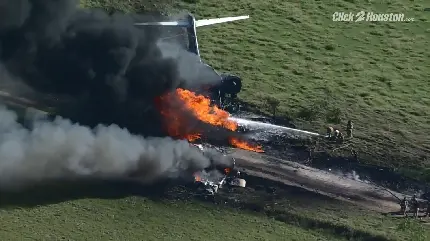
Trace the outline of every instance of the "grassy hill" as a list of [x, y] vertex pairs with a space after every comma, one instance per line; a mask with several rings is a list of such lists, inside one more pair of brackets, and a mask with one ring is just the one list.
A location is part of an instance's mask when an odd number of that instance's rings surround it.
[[[430, 12], [423, 11], [427, 6], [424, 0], [416, 1], [394, 0], [390, 1], [350, 0], [319, 1], [241, 0], [234, 3], [230, 1], [190, 1], [198, 4], [188, 4], [181, 1], [162, 1], [156, 6], [150, 1], [139, 0], [129, 1], [83, 0], [83, 6], [100, 6], [109, 10], [118, 9], [125, 11], [143, 10], [166, 5], [179, 9], [186, 9], [195, 14], [197, 18], [204, 18], [241, 15], [251, 15], [250, 20], [198, 29], [202, 57], [217, 69], [239, 74], [244, 80], [244, 88], [239, 97], [259, 109], [268, 110], [265, 99], [273, 97], [281, 101], [279, 109], [280, 115], [290, 118], [301, 128], [324, 132], [327, 125], [335, 125], [344, 128], [350, 118], [355, 124], [355, 136], [351, 147], [356, 148], [363, 162], [399, 168], [414, 168], [421, 173], [430, 172], [430, 137], [430, 98], [428, 94], [430, 87]], [[335, 11], [356, 13], [362, 10], [378, 13], [404, 13], [406, 18], [413, 18], [414, 22], [332, 22], [332, 16]]]

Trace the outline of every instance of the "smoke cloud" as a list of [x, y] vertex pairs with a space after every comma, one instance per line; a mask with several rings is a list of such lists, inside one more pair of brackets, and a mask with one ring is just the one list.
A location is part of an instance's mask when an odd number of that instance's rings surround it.
[[[2, 0], [0, 6], [0, 63], [14, 76], [39, 93], [52, 94], [63, 101], [61, 105], [55, 101], [51, 101], [57, 108], [57, 112], [61, 115], [91, 126], [101, 123], [108, 124], [115, 123], [122, 127], [126, 127], [131, 131], [153, 136], [161, 136], [165, 134], [160, 126], [160, 116], [154, 105], [154, 98], [177, 88], [191, 88], [220, 81], [219, 77], [198, 59], [176, 44], [166, 42], [160, 43], [160, 37], [165, 35], [166, 28], [158, 27], [134, 27], [134, 21], [156, 21], [162, 18], [119, 14], [109, 15], [101, 10], [79, 9], [77, 0], [43, 0]], [[39, 98], [38, 102], [47, 101]]]
[[87, 177], [114, 178], [133, 175], [147, 182], [162, 177], [177, 177], [209, 166], [212, 161], [186, 142], [165, 137], [160, 114], [154, 103], [155, 98], [177, 88], [193, 88], [200, 85], [216, 83], [220, 79], [197, 58], [175, 44], [159, 43], [164, 30], [159, 27], [136, 28], [133, 21], [156, 21], [161, 19], [154, 17], [117, 14], [110, 15], [100, 10], [79, 9], [77, 0], [0, 0], [0, 87], [2, 92], [29, 99], [40, 106], [54, 106], [57, 114], [69, 119], [58, 118], [54, 120], [40, 119], [31, 121], [29, 128], [18, 123], [16, 113], [3, 107], [0, 110], [0, 188], [9, 187], [53, 179], [69, 179]]
[[187, 141], [179, 140], [173, 140], [169, 137], [161, 138], [144, 138], [140, 136], [130, 134], [126, 129], [122, 129], [115, 125], [106, 126], [100, 125], [93, 129], [73, 123], [66, 119], [58, 118], [53, 121], [47, 121], [43, 119], [34, 119], [30, 128], [24, 128], [17, 120], [17, 114], [1, 106], [0, 111], [0, 188], [17, 187], [36, 182], [60, 179], [93, 178], [123, 178], [129, 176], [133, 176], [145, 182], [153, 181], [160, 177], [171, 178], [179, 178], [185, 174], [189, 174], [207, 167], [211, 164], [211, 160], [205, 156], [195, 147], [191, 146]]

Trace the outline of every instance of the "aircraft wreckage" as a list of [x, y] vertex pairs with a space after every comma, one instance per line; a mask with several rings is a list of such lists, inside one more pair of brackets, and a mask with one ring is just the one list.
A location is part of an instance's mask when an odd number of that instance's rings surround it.
[[208, 71], [212, 73], [219, 78], [218, 84], [213, 85], [206, 88], [208, 91], [208, 95], [218, 106], [223, 107], [225, 100], [229, 98], [234, 100], [236, 98], [242, 87], [242, 81], [240, 77], [232, 74], [224, 73], [220, 73], [201, 59], [196, 29], [200, 27], [235, 21], [241, 20], [250, 18], [247, 16], [228, 17], [197, 20], [192, 14], [188, 13], [184, 20], [172, 21], [150, 22], [141, 22], [135, 23], [135, 27], [141, 28], [148, 26], [170, 27], [185, 28], [186, 32], [187, 42], [185, 47], [187, 51], [197, 56], [200, 62], [204, 63]]
[[[246, 187], [246, 181], [240, 178], [240, 172], [235, 169], [235, 162], [234, 158], [228, 156], [224, 151], [209, 144], [196, 144], [187, 138], [191, 145], [197, 148], [212, 160], [217, 159], [211, 163], [216, 163], [205, 169], [192, 174], [189, 181], [196, 186], [196, 190], [200, 191], [206, 195], [212, 195], [218, 192], [218, 190], [226, 186], [231, 186]], [[186, 28], [188, 41], [187, 48], [188, 52], [195, 54], [201, 62], [199, 47], [197, 39], [196, 28], [198, 27], [239, 20], [249, 18], [249, 16], [231, 17], [200, 20], [196, 20], [191, 14], [188, 14], [185, 20], [180, 21], [162, 22], [157, 22], [135, 23], [136, 27], [140, 28], [146, 26], [170, 26]], [[219, 77], [219, 83], [204, 89], [209, 91], [205, 97], [209, 101], [218, 106], [221, 104], [226, 96], [234, 98], [240, 92], [242, 84], [240, 77], [229, 74], [220, 74], [207, 64], [204, 65], [217, 76]], [[33, 108], [25, 108], [25, 119], [40, 119], [51, 118], [49, 113]], [[128, 176], [133, 179], [139, 179], [139, 173], [133, 173]], [[189, 93], [199, 92], [199, 89]], [[219, 161], [220, 157], [223, 161]]]
[[[230, 117], [228, 113], [222, 110], [217, 108], [223, 102], [225, 97], [234, 98], [240, 91], [242, 84], [240, 78], [236, 76], [227, 74], [220, 74], [207, 64], [205, 65], [219, 77], [219, 84], [212, 86], [208, 89], [210, 93], [204, 97], [192, 91], [178, 89], [172, 94], [177, 94], [184, 103], [184, 106], [201, 121], [211, 125], [226, 129], [235, 132], [239, 123], [246, 126], [251, 123], [240, 123], [240, 119]], [[234, 158], [225, 153], [222, 149], [203, 142], [196, 144], [195, 137], [202, 133], [195, 129], [196, 132], [188, 133], [182, 133], [181, 139], [186, 139], [196, 148], [197, 148], [214, 163], [210, 167], [192, 174], [189, 181], [195, 185], [198, 191], [207, 195], [214, 195], [222, 188], [227, 186], [246, 187], [246, 181], [241, 177], [241, 173], [235, 167], [236, 163]], [[173, 26], [186, 28], [187, 32], [188, 40], [187, 50], [200, 58], [200, 52], [198, 46], [196, 31], [197, 27], [204, 26], [233, 21], [250, 18], [249, 16], [231, 17], [200, 20], [196, 20], [190, 13], [185, 20], [166, 22], [156, 22], [136, 23], [136, 27], [160, 25], [161, 26]], [[246, 141], [231, 137], [228, 141], [233, 146], [247, 150], [258, 152], [265, 152], [260, 147], [252, 145]], [[166, 112], [172, 114], [164, 117], [168, 120], [181, 120], [182, 111], [175, 108]], [[162, 96], [169, 103], [169, 94]], [[178, 125], [179, 130], [188, 129], [183, 126]], [[211, 108], [210, 99], [216, 103]], [[218, 123], [209, 122], [215, 119]], [[173, 138], [175, 133], [169, 133]], [[186, 124], [186, 121], [179, 121]]]
[[[214, 163], [209, 167], [193, 174], [192, 181], [195, 185], [197, 190], [203, 194], [214, 195], [221, 188], [225, 186], [233, 186], [246, 187], [246, 181], [240, 178], [240, 172], [235, 169], [235, 162], [234, 158], [230, 157], [220, 149], [208, 144], [203, 143], [199, 144], [192, 144], [201, 151]], [[186, 29], [187, 42], [185, 47], [187, 51], [197, 56], [200, 62], [204, 62], [200, 57], [200, 53], [196, 29], [199, 27], [234, 21], [250, 18], [248, 16], [228, 17], [197, 20], [189, 12], [183, 20], [173, 21], [151, 22], [141, 22], [135, 23], [135, 26], [141, 28], [147, 26], [176, 27]], [[207, 93], [202, 93], [218, 106], [222, 107], [226, 98], [235, 99], [242, 88], [242, 81], [240, 77], [235, 75], [224, 73], [220, 73], [209, 65], [205, 63], [206, 68], [215, 75], [219, 77], [219, 83], [204, 89]], [[214, 158], [223, 159], [222, 161], [218, 160], [214, 162]], [[194, 90], [201, 93], [202, 90]], [[191, 140], [187, 138], [190, 142]]]
[[194, 181], [198, 190], [204, 194], [214, 195], [220, 189], [225, 186], [229, 186], [246, 187], [246, 181], [240, 177], [240, 171], [235, 168], [236, 163], [234, 158], [226, 154], [220, 149], [212, 146], [208, 144], [192, 144], [199, 149], [214, 163], [214, 158], [221, 158], [224, 160], [217, 160], [218, 164], [214, 164], [207, 168], [201, 171], [197, 172], [193, 174]]

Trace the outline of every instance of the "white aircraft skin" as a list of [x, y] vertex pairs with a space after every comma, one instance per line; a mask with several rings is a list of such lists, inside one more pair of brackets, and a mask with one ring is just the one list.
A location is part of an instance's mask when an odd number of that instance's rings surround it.
[[[217, 18], [208, 19], [196, 20], [195, 22], [195, 26], [198, 27], [212, 25], [222, 23], [235, 21], [239, 20], [248, 19], [250, 15], [248, 15], [244, 16], [231, 17]], [[152, 26], [156, 25], [167, 26], [188, 27], [190, 27], [190, 26], [188, 21], [164, 21], [162, 22], [151, 22], [135, 23], [136, 26]]]

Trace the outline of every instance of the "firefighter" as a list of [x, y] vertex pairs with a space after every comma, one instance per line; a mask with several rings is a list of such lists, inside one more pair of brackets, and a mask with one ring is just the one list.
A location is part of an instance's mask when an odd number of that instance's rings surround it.
[[413, 195], [412, 199], [411, 200], [411, 207], [413, 212], [413, 216], [416, 218], [418, 218], [419, 209], [419, 205], [418, 201], [416, 197], [416, 195]]
[[352, 138], [353, 136], [352, 132], [353, 130], [353, 124], [351, 120], [349, 120], [347, 124], [346, 130], [348, 138]]
[[338, 141], [339, 143], [343, 143], [344, 141], [344, 136], [342, 132], [339, 132], [338, 137]]
[[313, 148], [312, 146], [308, 148], [308, 156], [307, 163], [310, 163], [308, 164], [312, 163], [313, 153], [314, 149], [313, 151], [314, 146]]
[[355, 151], [353, 148], [351, 152], [354, 157], [354, 161], [357, 163], [359, 163], [359, 161], [358, 154], [356, 150]]
[[426, 215], [427, 218], [430, 217], [430, 198], [427, 202], [427, 206]]
[[405, 216], [406, 216], [406, 212], [408, 207], [408, 200], [406, 199], [406, 195], [400, 203], [401, 209], [401, 213]]
[[327, 134], [326, 132], [327, 138], [331, 139], [333, 137], [333, 133], [334, 131], [333, 127], [329, 126], [327, 128]]
[[336, 141], [337, 141], [340, 133], [341, 132], [337, 129], [335, 129], [333, 133], [333, 135], [331, 139], [331, 140]]
[[341, 133], [337, 128], [335, 131], [335, 136], [334, 134], [336, 142], [341, 143], [344, 141], [344, 137], [343, 133]]
[[303, 164], [306, 165], [311, 164], [312, 162], [312, 158], [313, 148], [315, 148], [311, 145], [313, 144], [310, 145], [306, 147], [307, 156]]

